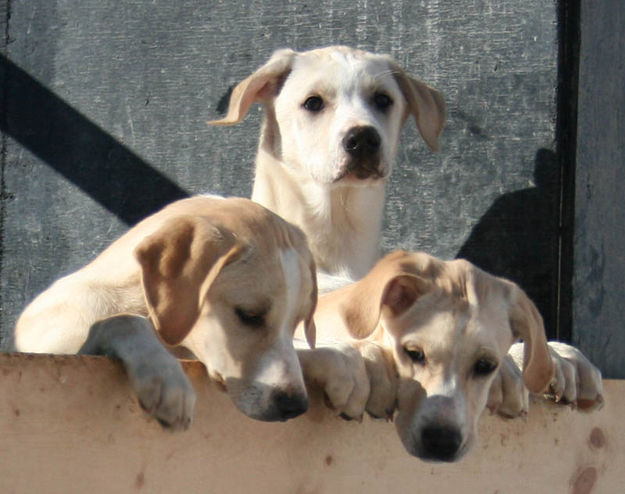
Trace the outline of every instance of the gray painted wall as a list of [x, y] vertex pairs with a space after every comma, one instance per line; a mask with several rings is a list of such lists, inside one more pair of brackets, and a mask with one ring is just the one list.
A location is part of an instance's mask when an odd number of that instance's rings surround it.
[[265, 61], [274, 49], [286, 46], [301, 49], [340, 43], [392, 54], [408, 71], [443, 91], [449, 108], [441, 154], [430, 155], [411, 122], [404, 130], [396, 170], [390, 182], [382, 249], [417, 248], [447, 258], [464, 255], [489, 270], [518, 280], [537, 301], [552, 334], [555, 330], [558, 240], [559, 169], [554, 154], [557, 69], [556, 5], [552, 0], [443, 2], [435, 0], [342, 1], [147, 1], [119, 2], [112, 0], [11, 0], [10, 20], [3, 16], [9, 39], [2, 65], [5, 144], [3, 148], [2, 216], [1, 333], [6, 337], [23, 305], [54, 279], [83, 265], [132, 223], [162, 203], [188, 193], [211, 192], [248, 196], [261, 110], [255, 110], [241, 125], [230, 128], [210, 128], [204, 122], [219, 115], [220, 105], [228, 89]]
[[591, 358], [600, 363], [607, 376], [625, 378], [625, 361], [622, 356], [625, 345], [625, 210], [623, 199], [625, 188], [625, 10], [620, 0], [604, 0], [596, 2], [582, 1], [579, 108], [577, 146], [574, 297], [574, 342], [588, 351]]

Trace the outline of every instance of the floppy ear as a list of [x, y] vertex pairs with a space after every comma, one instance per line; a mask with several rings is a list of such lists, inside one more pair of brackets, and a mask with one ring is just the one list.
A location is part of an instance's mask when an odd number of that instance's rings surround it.
[[363, 279], [343, 289], [345, 294], [339, 306], [339, 310], [349, 332], [355, 338], [362, 339], [368, 337], [376, 328], [383, 310], [388, 310], [390, 317], [398, 317], [414, 304], [419, 297], [431, 290], [431, 283], [418, 275], [404, 271], [400, 263], [395, 261], [402, 259], [400, 253], [393, 253], [380, 261]]
[[310, 348], [314, 350], [316, 343], [316, 328], [314, 320], [314, 315], [317, 304], [318, 295], [318, 291], [316, 275], [316, 265], [311, 255], [311, 260], [309, 265], [313, 287], [311, 295], [311, 309], [304, 323], [305, 335]]
[[245, 116], [254, 102], [261, 102], [276, 95], [284, 78], [290, 71], [296, 52], [289, 49], [275, 51], [269, 61], [235, 87], [230, 97], [228, 112], [224, 118], [207, 122], [212, 125], [233, 125], [239, 123]]
[[159, 230], [145, 238], [135, 249], [135, 256], [141, 266], [141, 277], [150, 319], [164, 341], [171, 345], [176, 345], [183, 340], [196, 322], [202, 301], [208, 289], [223, 267], [234, 259], [239, 250], [232, 240], [228, 239], [205, 219], [190, 216], [173, 218], [165, 223]]
[[395, 62], [391, 60], [389, 62], [395, 78], [408, 104], [408, 111], [413, 115], [418, 129], [425, 142], [432, 151], [437, 152], [440, 150], [440, 138], [444, 125], [446, 117], [446, 109], [443, 97], [441, 93], [422, 82], [407, 75], [403, 69]]
[[509, 310], [510, 323], [514, 336], [524, 339], [523, 379], [530, 392], [539, 393], [545, 390], [550, 383], [554, 373], [554, 367], [548, 347], [542, 318], [534, 304], [523, 291], [516, 285], [512, 284], [511, 299], [512, 304]]

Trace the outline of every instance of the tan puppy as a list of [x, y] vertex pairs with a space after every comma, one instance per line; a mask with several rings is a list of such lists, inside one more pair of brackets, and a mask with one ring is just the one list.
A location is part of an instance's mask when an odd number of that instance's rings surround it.
[[396, 427], [407, 452], [415, 456], [430, 461], [457, 461], [471, 449], [475, 442], [478, 419], [486, 406], [490, 390], [513, 342], [519, 339], [524, 340], [524, 353], [521, 357], [523, 382], [531, 392], [540, 393], [563, 383], [577, 383], [577, 399], [591, 405], [601, 401], [601, 375], [588, 363], [589, 372], [582, 372], [577, 381], [563, 372], [562, 367], [554, 365], [546, 340], [542, 320], [534, 305], [516, 284], [485, 273], [465, 260], [443, 261], [425, 254], [397, 251], [386, 256], [361, 281], [320, 297], [315, 319], [319, 339], [333, 337], [349, 342], [357, 338], [371, 378], [371, 391], [365, 409], [375, 416], [389, 416], [397, 406]]
[[59, 280], [35, 299], [20, 316], [14, 334], [16, 350], [25, 352], [106, 354], [120, 358], [126, 367], [141, 404], [163, 423], [176, 429], [189, 427], [196, 396], [178, 362], [155, 337], [154, 327], [165, 343], [185, 347], [204, 363], [211, 377], [223, 385], [237, 407], [248, 416], [262, 420], [286, 420], [307, 410], [307, 395], [292, 338], [297, 323], [304, 321], [308, 342], [314, 346], [314, 328], [312, 316], [316, 301], [316, 283], [314, 263], [302, 232], [262, 207], [246, 199], [207, 197], [197, 197], [176, 202], [139, 223], [84, 268]]
[[336, 287], [339, 282], [323, 274], [357, 279], [365, 275], [378, 258], [378, 248], [385, 197], [385, 183], [392, 170], [401, 129], [408, 116], [412, 115], [423, 138], [431, 150], [437, 150], [445, 118], [445, 106], [440, 93], [418, 80], [410, 77], [389, 57], [341, 46], [334, 46], [300, 53], [287, 49], [275, 52], [268, 62], [239, 84], [233, 91], [226, 118], [208, 123], [222, 125], [236, 124], [242, 120], [254, 102], [263, 103], [265, 110], [258, 151], [252, 199], [304, 229], [321, 275], [320, 288]]

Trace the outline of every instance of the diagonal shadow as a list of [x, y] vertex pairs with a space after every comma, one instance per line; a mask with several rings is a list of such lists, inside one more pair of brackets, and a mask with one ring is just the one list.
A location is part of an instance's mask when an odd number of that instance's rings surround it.
[[0, 130], [10, 136], [48, 165], [53, 168], [129, 226], [170, 202], [189, 196], [188, 192], [161, 173], [57, 96], [4, 56], [0, 55], [0, 80], [3, 87], [0, 92]]
[[570, 339], [570, 328], [558, 328], [558, 273], [559, 239], [558, 234], [560, 170], [557, 158], [551, 150], [541, 149], [536, 153], [534, 177], [536, 186], [504, 194], [498, 198], [480, 219], [456, 256], [467, 259], [490, 273], [510, 279], [520, 285], [535, 303], [542, 315], [549, 338]]

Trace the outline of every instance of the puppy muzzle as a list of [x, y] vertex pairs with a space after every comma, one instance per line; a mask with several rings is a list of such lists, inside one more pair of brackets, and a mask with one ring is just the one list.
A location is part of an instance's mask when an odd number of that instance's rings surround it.
[[348, 157], [347, 164], [339, 179], [348, 176], [352, 176], [359, 180], [383, 178], [384, 174], [381, 165], [381, 148], [382, 140], [377, 130], [371, 126], [358, 126], [348, 130], [342, 142], [342, 146]]

